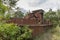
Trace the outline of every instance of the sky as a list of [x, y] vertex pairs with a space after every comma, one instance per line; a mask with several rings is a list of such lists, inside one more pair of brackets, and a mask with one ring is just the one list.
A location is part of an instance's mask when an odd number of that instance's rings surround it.
[[21, 0], [17, 2], [17, 7], [24, 8], [22, 9], [33, 11], [33, 10], [42, 9], [47, 11], [48, 10], [51, 8], [51, 9], [55, 10], [59, 8], [60, 8], [60, 0]]

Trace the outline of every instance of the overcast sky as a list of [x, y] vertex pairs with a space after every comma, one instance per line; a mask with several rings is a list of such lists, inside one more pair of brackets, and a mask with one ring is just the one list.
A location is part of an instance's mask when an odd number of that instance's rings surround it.
[[42, 9], [47, 10], [51, 8], [54, 10], [58, 9], [60, 6], [60, 0], [19, 0], [21, 1], [17, 2], [17, 6], [26, 10], [30, 10], [30, 11], [38, 9]]

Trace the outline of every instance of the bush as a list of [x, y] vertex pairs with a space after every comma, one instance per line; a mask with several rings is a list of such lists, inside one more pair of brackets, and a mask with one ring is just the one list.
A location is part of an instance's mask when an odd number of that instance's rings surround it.
[[26, 40], [31, 37], [31, 30], [26, 26], [20, 27], [12, 23], [6, 24], [8, 23], [0, 23], [0, 40]]

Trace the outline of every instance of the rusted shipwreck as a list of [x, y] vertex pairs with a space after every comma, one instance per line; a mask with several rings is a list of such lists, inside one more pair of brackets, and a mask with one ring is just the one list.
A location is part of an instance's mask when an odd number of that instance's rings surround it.
[[29, 29], [30, 28], [33, 30], [32, 35], [34, 37], [46, 31], [46, 29], [49, 29], [52, 25], [50, 21], [48, 20], [44, 20], [43, 15], [44, 11], [42, 9], [38, 10], [32, 11], [32, 13], [30, 13], [26, 16], [23, 18], [12, 18], [7, 22], [11, 23], [10, 22], [20, 25], [18, 26], [29, 25]]

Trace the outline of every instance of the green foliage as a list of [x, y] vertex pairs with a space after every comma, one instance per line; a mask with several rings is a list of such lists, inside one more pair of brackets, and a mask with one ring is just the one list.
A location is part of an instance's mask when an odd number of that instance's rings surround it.
[[17, 11], [14, 15], [14, 17], [19, 18], [23, 18], [24, 17], [24, 13], [20, 11]]
[[31, 37], [31, 31], [27, 26], [19, 27], [12, 23], [9, 24], [5, 23], [0, 23], [0, 39], [3, 40], [25, 40]]
[[[10, 4], [9, 5], [10, 7], [8, 7], [2, 4], [1, 0], [0, 0], [0, 40], [26, 40], [31, 37], [31, 29], [28, 28], [28, 26], [20, 26], [20, 27], [12, 23], [5, 23], [6, 21], [4, 19], [9, 19], [11, 15], [10, 15], [10, 10], [12, 6], [14, 6], [17, 1], [14, 0], [9, 0], [9, 2]], [[22, 17], [23, 15], [22, 12], [18, 12], [17, 14], [18, 14], [19, 17]], [[5, 12], [8, 11], [8, 14], [5, 16]], [[2, 20], [3, 19], [3, 20]]]
[[14, 13], [14, 17], [19, 18], [23, 18], [24, 17], [24, 13], [21, 11], [19, 7], [17, 7], [16, 10], [18, 10]]
[[4, 17], [4, 19], [9, 20], [11, 18], [11, 14], [9, 13], [5, 15], [7, 16]]
[[4, 6], [1, 2], [0, 7], [0, 12], [2, 9], [4, 13], [7, 9], [8, 10], [7, 6]]
[[19, 0], [9, 0], [10, 2], [10, 6], [13, 6], [17, 4], [15, 3]]
[[[8, 19], [11, 18], [12, 15], [13, 17], [22, 18], [24, 16], [22, 12], [16, 9], [15, 10], [17, 10], [17, 12], [16, 13], [14, 12], [12, 13], [12, 11], [11, 10], [15, 11], [12, 9], [12, 7], [15, 8], [15, 5], [18, 0], [10, 0], [8, 1], [8, 5], [6, 4], [7, 6], [3, 5], [3, 3], [2, 0], [0, 0], [0, 19], [3, 19], [4, 18], [4, 19]], [[7, 15], [5, 15], [5, 12], [7, 12]], [[3, 0], [3, 1], [6, 1], [6, 0]], [[8, 5], [10, 5], [8, 6]], [[19, 8], [18, 8], [19, 9]]]
[[8, 10], [7, 6], [3, 5], [3, 4], [0, 0], [0, 14], [6, 13], [4, 12]]
[[53, 24], [53, 26], [55, 26], [59, 25], [60, 18], [59, 20], [60, 16], [59, 18], [60, 15], [58, 14], [60, 14], [57, 10], [57, 12], [53, 11], [52, 10], [51, 8], [49, 11], [44, 14], [44, 17], [45, 19], [49, 19]]
[[[7, 2], [9, 4], [9, 6], [11, 6], [11, 7], [17, 4], [15, 3], [20, 0], [3, 0], [2, 2], [4, 1]], [[5, 3], [6, 5], [8, 4]], [[8, 2], [7, 1], [8, 1]]]
[[4, 5], [3, 4], [1, 1], [1, 0], [0, 1], [0, 19], [3, 19], [5, 17], [5, 13], [8, 9], [8, 7]]

